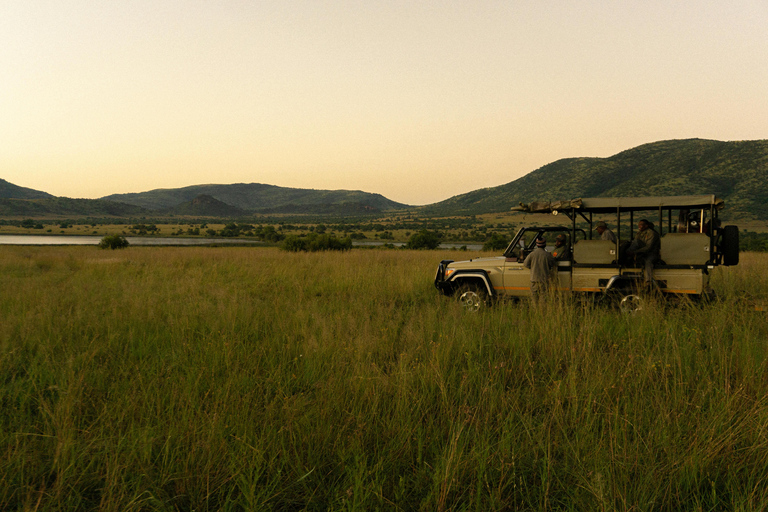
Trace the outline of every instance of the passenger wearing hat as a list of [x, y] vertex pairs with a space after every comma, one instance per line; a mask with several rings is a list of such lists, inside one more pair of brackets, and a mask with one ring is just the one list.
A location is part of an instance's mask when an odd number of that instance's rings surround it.
[[607, 224], [603, 221], [599, 221], [595, 229], [600, 236], [600, 239], [610, 241], [616, 243], [617, 239], [616, 235], [609, 229], [607, 228]]
[[568, 260], [570, 255], [570, 248], [565, 234], [559, 234], [555, 239], [555, 245], [552, 254], [556, 261], [561, 261]]
[[534, 302], [539, 302], [546, 292], [551, 269], [555, 266], [555, 260], [553, 255], [545, 250], [546, 242], [543, 238], [536, 238], [536, 247], [525, 259], [523, 263], [524, 267], [531, 270], [530, 280], [531, 282], [531, 292]]
[[634, 239], [627, 250], [627, 254], [635, 258], [636, 263], [638, 267], [643, 268], [644, 284], [646, 288], [650, 287], [653, 280], [653, 268], [655, 264], [660, 258], [660, 235], [655, 230], [652, 223], [646, 219], [641, 219], [638, 224], [638, 230]]

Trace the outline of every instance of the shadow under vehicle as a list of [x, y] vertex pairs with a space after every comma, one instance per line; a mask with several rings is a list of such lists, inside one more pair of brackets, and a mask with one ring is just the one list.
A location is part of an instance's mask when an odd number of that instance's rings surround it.
[[[514, 212], [561, 214], [569, 219], [569, 225], [550, 227], [522, 227], [501, 256], [460, 261], [442, 260], [438, 266], [434, 284], [445, 295], [457, 296], [464, 306], [471, 310], [478, 309], [492, 300], [506, 297], [517, 298], [530, 296], [530, 270], [523, 267], [523, 259], [535, 248], [535, 239], [539, 236], [547, 240], [547, 250], [552, 251], [556, 235], [564, 234], [571, 249], [566, 259], [558, 261], [549, 288], [611, 300], [626, 310], [639, 310], [643, 303], [643, 270], [628, 253], [628, 248], [636, 233], [636, 220], [645, 219], [650, 221], [660, 236], [660, 259], [654, 266], [651, 287], [647, 292], [671, 296], [698, 298], [711, 296], [712, 292], [709, 282], [710, 270], [719, 265], [737, 265], [739, 260], [739, 233], [737, 225], [721, 226], [719, 214], [725, 203], [713, 195], [687, 196], [599, 198], [587, 198], [553, 202], [536, 202], [513, 207]], [[606, 222], [616, 236], [616, 242], [599, 239], [594, 230], [599, 221]]]

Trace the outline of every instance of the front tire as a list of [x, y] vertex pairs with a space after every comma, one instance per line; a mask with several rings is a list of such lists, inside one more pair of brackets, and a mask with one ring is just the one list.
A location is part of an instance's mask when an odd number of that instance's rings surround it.
[[457, 301], [466, 312], [475, 313], [487, 307], [489, 302], [487, 292], [478, 286], [470, 285], [461, 287], [456, 293]]

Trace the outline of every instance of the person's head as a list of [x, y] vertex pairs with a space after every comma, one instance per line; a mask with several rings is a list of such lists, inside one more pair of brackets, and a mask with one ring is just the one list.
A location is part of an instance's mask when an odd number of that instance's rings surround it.
[[555, 239], [555, 244], [556, 246], [560, 246], [564, 245], [566, 240], [566, 236], [563, 234], [559, 234]]
[[640, 231], [644, 231], [650, 227], [650, 223], [649, 221], [645, 219], [641, 219], [638, 223], [638, 230]]
[[595, 229], [599, 235], [603, 235], [602, 234], [607, 228], [607, 224], [603, 221], [599, 221], [597, 224]]
[[536, 241], [536, 247], [539, 248], [545, 248], [546, 246], [546, 240], [543, 238], [537, 238]]

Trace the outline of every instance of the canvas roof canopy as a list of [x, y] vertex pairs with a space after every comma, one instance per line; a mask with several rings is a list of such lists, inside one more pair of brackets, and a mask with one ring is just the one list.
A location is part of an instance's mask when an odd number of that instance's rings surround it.
[[520, 206], [515, 207], [511, 210], [532, 213], [549, 213], [560, 210], [574, 210], [583, 212], [606, 213], [621, 211], [634, 211], [668, 209], [689, 209], [714, 207], [719, 210], [723, 208], [724, 204], [723, 200], [711, 195], [692, 195], [688, 196], [631, 197], [595, 198], [583, 198], [559, 201], [543, 202], [533, 202], [528, 204], [520, 203]]

